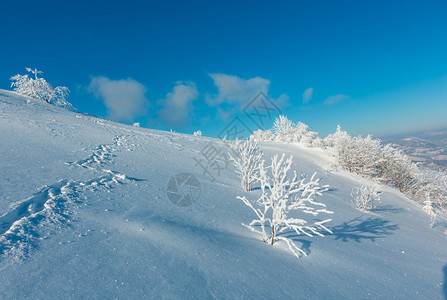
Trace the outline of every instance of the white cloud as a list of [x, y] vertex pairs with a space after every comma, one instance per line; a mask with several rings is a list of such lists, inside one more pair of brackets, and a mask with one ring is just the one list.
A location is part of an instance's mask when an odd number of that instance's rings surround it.
[[111, 80], [107, 77], [100, 76], [96, 77], [93, 77], [89, 86], [89, 91], [95, 94], [96, 98], [102, 98], [103, 101], [108, 110], [109, 115], [112, 119], [119, 120], [133, 121], [137, 117], [145, 114], [148, 101], [145, 95], [147, 90], [144, 85], [133, 79]]
[[[269, 96], [270, 81], [260, 77], [256, 77], [249, 79], [243, 79], [236, 76], [223, 74], [212, 73], [208, 75], [213, 79], [214, 83], [218, 90], [217, 95], [207, 95], [206, 100], [208, 104], [213, 106], [224, 105], [225, 107], [225, 112], [222, 108], [218, 109], [218, 115], [224, 119], [233, 114], [235, 110], [240, 110], [244, 107], [261, 92]], [[287, 95], [283, 94], [277, 99], [272, 99], [278, 107], [286, 106], [289, 99]]]
[[269, 80], [257, 77], [246, 80], [235, 76], [223, 74], [208, 74], [214, 81], [215, 86], [218, 88], [218, 94], [214, 97], [207, 97], [207, 102], [211, 105], [218, 105], [222, 103], [243, 104], [247, 103], [260, 92], [268, 93], [270, 82]]
[[348, 95], [340, 94], [336, 94], [338, 95], [329, 96], [329, 97], [325, 99], [324, 104], [327, 105], [333, 105], [350, 98]]
[[303, 95], [303, 104], [308, 104], [312, 98], [313, 96], [313, 89], [312, 87], [307, 89], [306, 89], [303, 94], [302, 97]]
[[181, 126], [185, 124], [189, 121], [193, 109], [192, 102], [198, 98], [199, 94], [197, 90], [195, 82], [177, 82], [172, 92], [168, 93], [165, 99], [158, 100], [158, 104], [163, 107], [159, 112], [160, 117], [169, 125], [174, 126]]

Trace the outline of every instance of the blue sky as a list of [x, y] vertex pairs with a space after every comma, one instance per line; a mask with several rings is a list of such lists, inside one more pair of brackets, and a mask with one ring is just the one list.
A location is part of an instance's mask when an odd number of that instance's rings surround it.
[[71, 91], [71, 101], [79, 111], [94, 114], [127, 123], [139, 122], [146, 127], [189, 133], [199, 129], [207, 136], [216, 136], [236, 115], [253, 130], [258, 126], [243, 115], [243, 109], [259, 91], [265, 92], [286, 116], [295, 121], [302, 121], [323, 136], [335, 130], [338, 123], [352, 134], [372, 134], [382, 136], [447, 127], [447, 1], [206, 1], [95, 1], [83, 3], [79, 1], [21, 1], [20, 6], [11, 0], [0, 4], [2, 15], [0, 19], [0, 88], [9, 89], [9, 76], [25, 72], [25, 67], [35, 67], [45, 72], [44, 76], [51, 84], [68, 86]]

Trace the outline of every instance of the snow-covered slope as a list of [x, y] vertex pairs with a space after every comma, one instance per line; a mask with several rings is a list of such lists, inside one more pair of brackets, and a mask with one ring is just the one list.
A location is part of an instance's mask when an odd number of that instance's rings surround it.
[[[271, 246], [261, 242], [260, 237], [240, 224], [253, 220], [252, 212], [235, 196], [245, 195], [231, 165], [212, 181], [197, 164], [201, 151], [210, 144], [221, 152], [227, 149], [223, 143], [213, 139], [151, 130], [124, 125], [87, 115], [65, 111], [39, 101], [0, 90], [0, 299], [30, 298], [49, 299], [74, 298], [159, 298], [178, 299], [219, 298], [326, 299], [401, 298], [441, 299], [446, 295], [447, 239], [442, 227], [429, 228], [429, 217], [417, 206], [393, 189], [385, 187], [379, 207], [368, 215], [353, 209], [350, 204], [351, 190], [361, 184], [361, 179], [333, 169], [330, 158], [321, 150], [277, 143], [261, 144], [266, 156], [284, 153], [294, 155], [294, 168], [297, 172], [311, 174], [316, 171], [324, 183], [332, 187], [321, 199], [335, 213], [329, 227], [334, 233], [323, 238], [293, 237], [309, 255], [298, 260], [281, 243]], [[201, 192], [197, 202], [187, 207], [176, 206], [168, 200], [165, 187], [172, 176], [187, 172], [200, 181]], [[261, 191], [255, 190], [246, 197], [255, 197]]]

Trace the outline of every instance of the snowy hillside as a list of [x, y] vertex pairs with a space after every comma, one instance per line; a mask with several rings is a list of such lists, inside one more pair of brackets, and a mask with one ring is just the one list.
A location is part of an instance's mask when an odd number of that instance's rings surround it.
[[[447, 237], [443, 223], [429, 229], [430, 218], [419, 206], [394, 189], [385, 187], [378, 207], [368, 214], [351, 207], [351, 191], [365, 180], [334, 168], [330, 157], [322, 150], [275, 142], [263, 142], [261, 147], [267, 157], [277, 154], [293, 155], [293, 167], [297, 172], [311, 175], [315, 172], [331, 188], [318, 199], [334, 212], [327, 227], [334, 232], [324, 237], [289, 236], [309, 255], [299, 259], [292, 255], [281, 242], [272, 246], [262, 242], [259, 236], [240, 224], [249, 223], [255, 216], [236, 196], [256, 197], [260, 192], [259, 188], [249, 193], [244, 192], [231, 164], [212, 180], [197, 163], [201, 152], [210, 143], [221, 152], [229, 149], [223, 142], [209, 138], [158, 131], [124, 125], [88, 115], [70, 112], [11, 92], [0, 90], [0, 299], [31, 298], [35, 299], [88, 298], [98, 299], [129, 298], [205, 299], [209, 298], [332, 299], [441, 299], [447, 295]], [[191, 206], [174, 205], [168, 198], [166, 191], [168, 183], [173, 175], [190, 172], [200, 183], [200, 194], [196, 202]]]

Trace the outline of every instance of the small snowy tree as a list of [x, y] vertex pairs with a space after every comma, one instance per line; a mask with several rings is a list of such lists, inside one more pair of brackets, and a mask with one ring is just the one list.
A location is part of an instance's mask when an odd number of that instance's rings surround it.
[[320, 231], [324, 231], [332, 233], [324, 224], [332, 220], [328, 219], [322, 221], [316, 220], [310, 221], [292, 216], [293, 212], [311, 215], [315, 218], [320, 213], [332, 214], [333, 212], [327, 210], [325, 204], [315, 201], [315, 196], [321, 196], [323, 192], [328, 191], [328, 186], [320, 186], [319, 179], [315, 179], [316, 173], [308, 180], [305, 178], [298, 179], [295, 171], [293, 177], [288, 179], [289, 172], [291, 168], [292, 158], [285, 160], [283, 154], [280, 159], [276, 154], [271, 160], [271, 165], [267, 167], [264, 166], [264, 162], [260, 165], [259, 178], [262, 192], [260, 198], [256, 201], [251, 201], [245, 197], [237, 196], [243, 203], [253, 210], [257, 217], [248, 225], [244, 225], [253, 231], [261, 234], [263, 241], [273, 245], [280, 240], [285, 242], [292, 253], [298, 257], [302, 254], [307, 254], [295, 244], [293, 240], [281, 234], [289, 230], [293, 231], [298, 235], [303, 234], [310, 236], [316, 235], [323, 236]]
[[301, 122], [298, 122], [298, 124], [294, 125], [290, 138], [291, 142], [300, 143], [305, 146], [308, 147], [312, 147], [313, 145], [313, 141], [318, 138], [318, 133], [309, 130], [309, 126]]
[[202, 132], [199, 130], [193, 133], [195, 134], [192, 135], [197, 136], [202, 136]]
[[234, 158], [229, 152], [230, 159], [233, 161], [236, 168], [236, 172], [238, 173], [241, 180], [241, 184], [242, 188], [246, 191], [250, 191], [253, 187], [253, 183], [258, 179], [260, 166], [263, 156], [263, 154], [259, 147], [257, 142], [253, 140], [249, 140], [241, 141], [237, 140], [229, 146], [234, 150]]
[[423, 210], [429, 215], [431, 220], [430, 224], [430, 228], [434, 228], [433, 227], [436, 221], [437, 215], [437, 214], [434, 208], [433, 207], [433, 203], [429, 200], [425, 200], [424, 203]]
[[379, 185], [362, 185], [361, 187], [353, 190], [351, 194], [353, 198], [352, 202], [354, 207], [365, 212], [376, 207], [373, 203], [380, 200], [380, 195], [381, 193]]
[[54, 105], [60, 107], [70, 110], [75, 110], [71, 103], [67, 101], [70, 92], [68, 88], [60, 86], [54, 88], [43, 78], [38, 77], [38, 74], [42, 74], [43, 72], [36, 69], [26, 68], [26, 70], [34, 75], [34, 78], [31, 78], [28, 74], [22, 75], [18, 74], [10, 78], [12, 82], [11, 85], [17, 93], [35, 98], [41, 100], [45, 101]]
[[66, 87], [62, 87], [58, 86], [52, 92], [49, 98], [49, 103], [53, 104], [53, 105], [69, 110], [74, 111], [76, 110], [73, 106], [67, 99], [69, 95], [70, 90]]
[[436, 172], [427, 172], [419, 173], [411, 187], [410, 191], [407, 195], [424, 205], [423, 209], [431, 218], [431, 222], [430, 227], [433, 227], [438, 217], [447, 217], [447, 176]]

